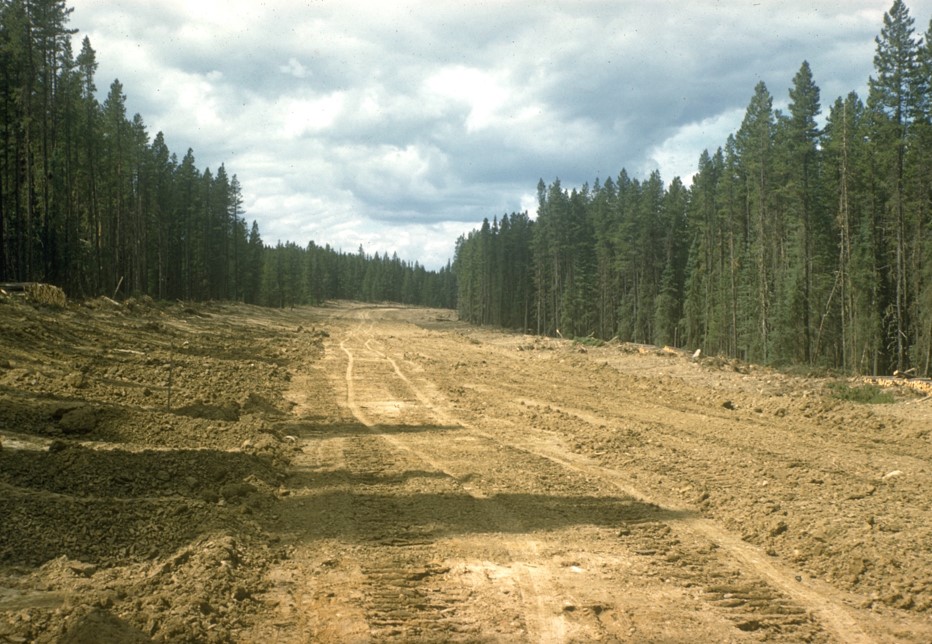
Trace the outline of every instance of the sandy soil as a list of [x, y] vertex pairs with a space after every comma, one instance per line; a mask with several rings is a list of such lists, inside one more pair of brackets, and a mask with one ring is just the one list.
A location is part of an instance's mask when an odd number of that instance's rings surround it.
[[0, 642], [376, 642], [696, 642], [932, 642], [932, 402], [909, 392], [897, 393], [895, 404], [867, 405], [839, 400], [827, 379], [795, 377], [714, 358], [695, 361], [679, 352], [624, 344], [594, 346], [468, 327], [448, 311], [351, 305], [278, 311], [235, 305], [162, 305], [139, 300], [116, 306], [103, 299], [55, 310], [4, 297], [0, 309]]

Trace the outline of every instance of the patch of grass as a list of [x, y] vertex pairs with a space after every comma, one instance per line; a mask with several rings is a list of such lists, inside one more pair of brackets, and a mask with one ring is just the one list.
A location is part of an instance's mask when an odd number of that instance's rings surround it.
[[890, 404], [895, 402], [894, 396], [889, 392], [875, 385], [868, 384], [852, 386], [845, 382], [835, 382], [828, 385], [834, 398], [864, 404]]

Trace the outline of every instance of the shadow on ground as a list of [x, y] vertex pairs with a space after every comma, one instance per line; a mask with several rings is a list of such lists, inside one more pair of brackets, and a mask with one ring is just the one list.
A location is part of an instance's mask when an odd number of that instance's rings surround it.
[[370, 428], [358, 422], [317, 422], [310, 420], [301, 420], [275, 423], [275, 429], [284, 434], [307, 439], [344, 438], [377, 434], [408, 434], [430, 432], [443, 433], [461, 431], [462, 427], [454, 425], [444, 426], [416, 424], [380, 424]]
[[295, 535], [304, 540], [334, 539], [348, 543], [391, 542], [397, 539], [435, 539], [474, 534], [526, 534], [561, 530], [576, 526], [618, 527], [646, 522], [671, 522], [690, 517], [689, 513], [668, 510], [627, 497], [569, 496], [541, 494], [501, 493], [479, 498], [465, 492], [410, 493], [366, 492], [367, 482], [363, 477], [345, 490], [333, 490], [282, 500], [285, 505], [273, 524], [265, 526], [269, 531]]
[[250, 454], [215, 450], [174, 450], [133, 452], [116, 449], [96, 450], [65, 443], [54, 443], [50, 451], [7, 449], [0, 451], [0, 551], [0, 564], [38, 565], [62, 555], [90, 563], [108, 564], [166, 556], [205, 533], [235, 526], [242, 528], [247, 516], [275, 502], [272, 492], [279, 486], [281, 475], [267, 459]]

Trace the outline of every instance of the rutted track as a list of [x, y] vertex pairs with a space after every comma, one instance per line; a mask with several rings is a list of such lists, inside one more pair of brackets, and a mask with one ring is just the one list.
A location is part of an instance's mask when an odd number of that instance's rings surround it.
[[351, 508], [352, 523], [365, 554], [360, 560], [360, 570], [365, 579], [363, 590], [365, 615], [373, 638], [382, 641], [396, 637], [409, 641], [442, 638], [449, 641], [475, 638], [477, 626], [458, 612], [456, 608], [468, 598], [469, 588], [444, 582], [449, 568], [437, 562], [434, 537], [429, 526], [412, 525], [407, 519], [409, 499], [391, 494], [387, 486], [362, 481], [377, 481], [389, 468], [406, 465], [402, 454], [392, 453], [391, 447], [377, 435], [357, 437], [346, 454], [352, 476], [358, 477], [360, 484], [353, 496]]
[[[395, 637], [405, 641], [477, 641], [489, 636], [483, 633], [484, 616], [481, 611], [470, 611], [469, 603], [476, 589], [461, 585], [451, 590], [440, 583], [452, 568], [436, 562], [436, 529], [412, 527], [421, 520], [456, 513], [442, 523], [454, 521], [464, 529], [481, 532], [520, 531], [505, 509], [422, 450], [392, 433], [391, 427], [441, 431], [458, 430], [405, 375], [394, 360], [374, 348], [375, 334], [371, 321], [362, 322], [339, 345], [346, 358], [346, 406], [360, 424], [372, 432], [365, 448], [347, 459], [354, 469], [359, 463], [367, 467], [366, 476], [377, 477], [390, 468], [406, 467], [406, 471], [423, 471], [434, 481], [428, 494], [420, 493], [407, 509], [391, 496], [368, 498], [357, 525], [363, 534], [374, 535], [384, 547], [362, 567], [367, 580], [367, 617], [373, 637], [378, 640]], [[512, 595], [517, 588], [520, 599], [507, 633], [496, 627], [497, 635], [514, 639], [525, 637], [540, 641], [560, 639], [564, 633], [558, 621], [548, 618], [540, 598], [548, 581], [538, 574], [532, 576], [525, 570], [512, 577], [502, 589], [484, 589], [484, 594]], [[507, 559], [515, 561], [536, 548], [533, 542], [519, 543], [510, 539], [499, 544]], [[361, 378], [356, 372], [357, 352], [366, 368]], [[424, 501], [435, 510], [425, 513]]]
[[[740, 564], [727, 572], [720, 569], [721, 563], [692, 555], [692, 562], [701, 562], [713, 569], [702, 572], [692, 571], [680, 580], [690, 584], [705, 582], [705, 599], [734, 616], [740, 628], [751, 630], [767, 628], [793, 641], [812, 640], [822, 629], [807, 616], [812, 611], [844, 642], [870, 641], [840, 603], [799, 585], [792, 574], [766, 561], [766, 557], [714, 525], [690, 515], [687, 511], [678, 508], [667, 513], [680, 519], [670, 528], [650, 530], [651, 547], [636, 547], [637, 552], [646, 553], [661, 551], [664, 557], [679, 560], [679, 556], [669, 554], [672, 547], [683, 542], [673, 537], [673, 544], [665, 543], [665, 537], [675, 530], [688, 530], [693, 538], [700, 536], [708, 539], [714, 549], [721, 549]], [[530, 467], [537, 471], [554, 463], [563, 468], [554, 478], [571, 479], [582, 473], [588, 482], [593, 480], [621, 489], [624, 494], [640, 503], [656, 505], [646, 494], [634, 488], [614, 472], [554, 455], [528, 441], [522, 441], [517, 445], [500, 436], [496, 437], [458, 420], [454, 422], [449, 413], [442, 411], [399, 367], [395, 360], [374, 348], [373, 327], [370, 322], [362, 322], [358, 330], [366, 339], [364, 346], [368, 353], [388, 363], [397, 379], [404, 383], [408, 399], [412, 397], [438, 420], [455, 425], [486, 443], [482, 448], [474, 444], [471, 452], [488, 451], [488, 456], [477, 460], [484, 463], [496, 453], [518, 452], [531, 457]], [[377, 427], [358, 406], [356, 394], [353, 354], [342, 341], [341, 348], [348, 357], [347, 375], [348, 406], [362, 423], [372, 427]], [[706, 577], [717, 580], [722, 573], [730, 574], [735, 580], [708, 584]], [[440, 468], [434, 459], [411, 450], [433, 467]], [[599, 517], [594, 514], [588, 519], [596, 521]], [[533, 463], [534, 456], [541, 462]]]
[[[3, 336], [14, 352], [0, 367], [3, 514], [0, 581], [0, 641], [128, 641], [347, 642], [750, 642], [932, 642], [932, 403], [910, 391], [896, 394], [895, 405], [863, 405], [839, 399], [846, 385], [836, 379], [798, 378], [765, 369], [646, 346], [612, 343], [599, 347], [470, 327], [446, 311], [338, 304], [316, 309], [271, 310], [232, 304], [206, 307], [76, 306], [53, 312], [9, 301], [3, 308]], [[175, 365], [171, 409], [164, 379]], [[108, 350], [88, 353], [101, 336], [110, 338]]]
[[[625, 453], [586, 445], [610, 426], [657, 427], [650, 441], [665, 441], [674, 454], [705, 438], [689, 424], [706, 422], [722, 413], [696, 402], [670, 404], [643, 394], [620, 392], [634, 406], [627, 411], [578, 380], [589, 368], [570, 354], [541, 368], [514, 351], [479, 345], [465, 328], [454, 332], [432, 323], [426, 311], [361, 308], [336, 310], [331, 316], [324, 358], [296, 378], [293, 392], [306, 467], [291, 484], [300, 513], [293, 513], [296, 553], [279, 591], [284, 603], [296, 606], [275, 633], [280, 640], [357, 641], [836, 641], [840, 642], [921, 641], [932, 631], [926, 619], [894, 610], [864, 611], [862, 598], [824, 582], [715, 517], [701, 494], [697, 502], [684, 502], [678, 461], [631, 464], [636, 443]], [[744, 458], [792, 460], [790, 449], [722, 436], [725, 449]]]

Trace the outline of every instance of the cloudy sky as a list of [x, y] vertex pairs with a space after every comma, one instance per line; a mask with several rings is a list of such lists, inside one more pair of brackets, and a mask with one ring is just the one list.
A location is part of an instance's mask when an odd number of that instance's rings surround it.
[[[658, 168], [665, 180], [691, 177], [702, 149], [719, 147], [739, 125], [756, 83], [763, 79], [780, 107], [786, 107], [788, 88], [803, 59], [809, 61], [825, 107], [853, 89], [863, 95], [872, 67], [874, 40], [892, 0], [684, 0], [407, 2], [340, 0], [74, 0], [70, 26], [77, 29], [75, 52], [87, 34], [99, 58], [97, 84], [103, 99], [114, 77], [123, 82], [129, 113], [141, 113], [152, 137], [160, 130], [179, 159], [191, 147], [200, 169], [223, 164], [242, 181], [247, 221], [258, 220], [264, 241], [318, 242], [353, 253], [361, 244], [368, 253], [397, 252], [400, 258], [438, 269], [452, 256], [455, 239], [488, 217], [525, 209], [534, 216], [536, 183], [559, 177], [565, 188], [616, 175], [623, 168], [639, 179]], [[906, 0], [920, 35], [928, 29], [932, 0]]]

